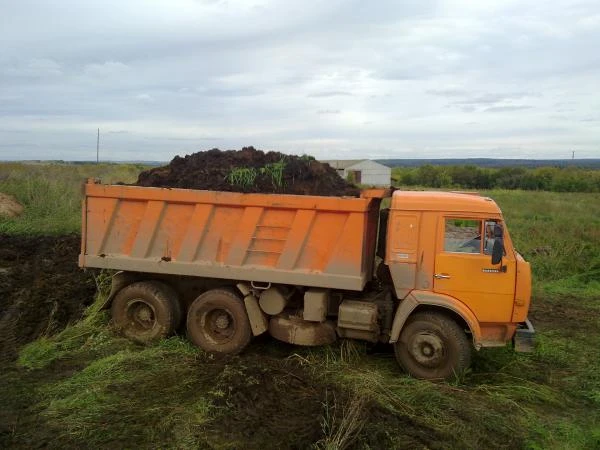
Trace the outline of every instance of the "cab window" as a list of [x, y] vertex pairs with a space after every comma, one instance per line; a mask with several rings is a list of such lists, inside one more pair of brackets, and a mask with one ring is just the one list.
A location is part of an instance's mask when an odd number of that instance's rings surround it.
[[495, 238], [494, 233], [494, 229], [497, 223], [496, 221], [486, 220], [484, 227], [485, 231], [484, 240], [484, 247], [483, 247], [485, 255], [491, 255], [494, 244]]
[[483, 222], [479, 220], [475, 220], [458, 218], [445, 218], [444, 251], [449, 252], [478, 254], [482, 253], [482, 245], [481, 241]]

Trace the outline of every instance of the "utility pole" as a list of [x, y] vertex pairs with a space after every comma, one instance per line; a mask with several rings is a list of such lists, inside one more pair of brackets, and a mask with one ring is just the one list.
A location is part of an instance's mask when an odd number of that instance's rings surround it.
[[572, 160], [574, 160], [574, 157], [575, 151], [572, 151]]
[[99, 164], [99, 144], [100, 136], [99, 129], [98, 127], [97, 134], [97, 164]]

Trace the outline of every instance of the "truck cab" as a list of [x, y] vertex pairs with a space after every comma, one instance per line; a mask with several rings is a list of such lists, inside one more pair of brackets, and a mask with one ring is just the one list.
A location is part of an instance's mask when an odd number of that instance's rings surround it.
[[[514, 248], [500, 209], [492, 199], [469, 193], [396, 191], [393, 195], [387, 222], [384, 261], [389, 269], [395, 294], [399, 302], [394, 318], [390, 342], [404, 348], [404, 366], [414, 366], [417, 374], [424, 372], [444, 350], [444, 341], [426, 329], [416, 336], [406, 336], [407, 325], [417, 313], [439, 315], [451, 320], [470, 335], [475, 348], [503, 346], [514, 338], [517, 350], [527, 350], [533, 330], [527, 316], [530, 302], [531, 286], [530, 266]], [[496, 250], [495, 261], [493, 253], [494, 246]]]

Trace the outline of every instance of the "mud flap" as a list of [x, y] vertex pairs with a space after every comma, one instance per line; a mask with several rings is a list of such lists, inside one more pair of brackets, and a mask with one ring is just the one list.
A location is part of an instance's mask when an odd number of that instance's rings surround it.
[[519, 352], [530, 353], [534, 351], [535, 347], [535, 330], [528, 318], [524, 323], [519, 324], [519, 328], [517, 329], [513, 339], [514, 351]]
[[111, 290], [108, 296], [105, 300], [100, 309], [107, 309], [111, 307], [112, 301], [116, 295], [120, 290], [133, 283], [139, 280], [140, 276], [134, 273], [123, 271], [119, 271], [113, 275], [111, 279]]

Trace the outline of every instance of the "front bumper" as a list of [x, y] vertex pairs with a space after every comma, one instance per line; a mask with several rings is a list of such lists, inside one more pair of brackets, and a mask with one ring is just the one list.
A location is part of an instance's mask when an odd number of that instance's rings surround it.
[[525, 323], [520, 323], [514, 335], [513, 340], [514, 350], [517, 352], [524, 352], [529, 353], [534, 351], [535, 347], [535, 331], [529, 319], [526, 319]]

